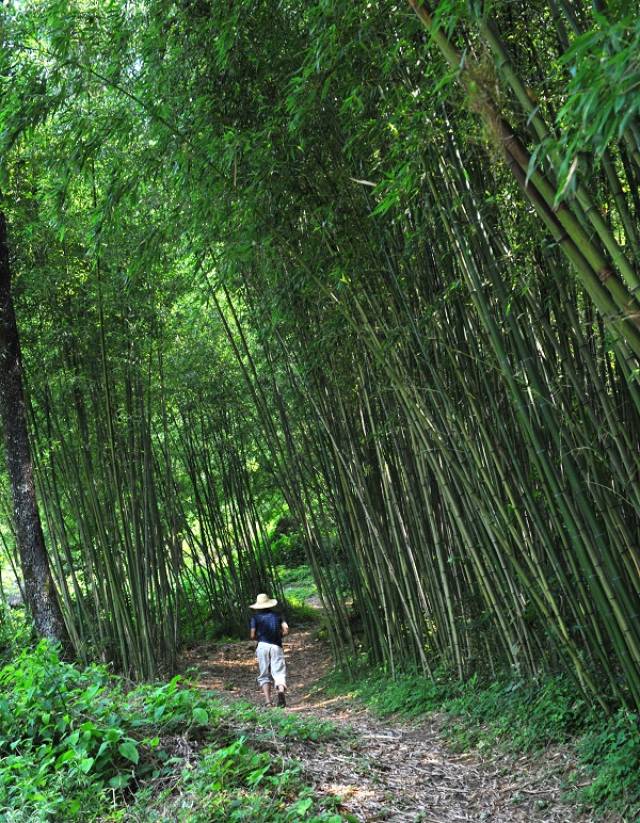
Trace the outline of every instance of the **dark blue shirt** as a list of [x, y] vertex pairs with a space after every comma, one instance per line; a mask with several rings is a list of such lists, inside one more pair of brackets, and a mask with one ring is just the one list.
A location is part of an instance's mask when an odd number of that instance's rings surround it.
[[251, 617], [250, 628], [256, 630], [256, 637], [259, 642], [265, 642], [277, 645], [282, 647], [282, 632], [281, 627], [283, 620], [279, 614], [269, 609], [258, 611]]

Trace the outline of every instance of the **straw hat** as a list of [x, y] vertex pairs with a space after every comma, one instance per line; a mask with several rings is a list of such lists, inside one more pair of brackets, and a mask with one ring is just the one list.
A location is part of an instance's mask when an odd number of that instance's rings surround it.
[[271, 608], [277, 605], [278, 600], [269, 598], [267, 594], [263, 593], [257, 594], [256, 602], [250, 605], [250, 608], [255, 609], [264, 609]]

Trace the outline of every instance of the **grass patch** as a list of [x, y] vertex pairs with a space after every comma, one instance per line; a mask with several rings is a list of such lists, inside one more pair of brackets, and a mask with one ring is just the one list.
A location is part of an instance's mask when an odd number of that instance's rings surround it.
[[286, 595], [286, 613], [291, 625], [299, 625], [309, 623], [317, 622], [322, 620], [322, 612], [318, 609], [308, 604], [303, 600], [291, 595]]
[[310, 597], [314, 596], [318, 593], [311, 569], [308, 565], [302, 565], [292, 568], [281, 565], [275, 568], [284, 591], [288, 600], [290, 595], [300, 600], [305, 600]]
[[384, 672], [374, 670], [357, 674], [352, 678], [339, 671], [332, 672], [323, 682], [324, 689], [330, 694], [350, 694], [366, 703], [371, 710], [380, 717], [396, 714], [406, 717], [418, 717], [437, 710], [441, 710], [443, 701], [451, 692], [453, 685], [445, 682], [433, 681], [412, 673], [407, 673], [392, 680]]
[[322, 720], [309, 716], [305, 717], [288, 713], [276, 708], [272, 709], [260, 708], [246, 701], [238, 701], [227, 704], [216, 701], [220, 717], [240, 728], [241, 733], [247, 734], [247, 729], [252, 729], [255, 737], [276, 736], [283, 739], [316, 742], [332, 739], [343, 735], [344, 731], [331, 722]]

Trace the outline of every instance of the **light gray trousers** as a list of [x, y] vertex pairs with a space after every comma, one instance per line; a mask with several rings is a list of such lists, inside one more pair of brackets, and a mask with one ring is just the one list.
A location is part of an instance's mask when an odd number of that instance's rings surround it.
[[272, 683], [276, 686], [286, 686], [286, 665], [283, 650], [280, 646], [261, 641], [257, 646], [256, 653], [259, 669], [259, 674], [257, 680], [260, 686]]

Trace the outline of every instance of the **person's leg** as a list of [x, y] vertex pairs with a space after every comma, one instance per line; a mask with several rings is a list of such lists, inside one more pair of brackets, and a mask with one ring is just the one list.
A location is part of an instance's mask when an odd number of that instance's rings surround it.
[[270, 682], [264, 683], [261, 687], [265, 699], [265, 703], [268, 707], [272, 705], [271, 700], [271, 691], [272, 687]]
[[286, 690], [286, 665], [283, 651], [281, 647], [274, 645], [271, 649], [271, 672], [275, 685], [277, 693], [277, 705], [280, 707], [286, 707], [286, 702], [285, 694]]
[[270, 670], [270, 644], [259, 642], [257, 648], [256, 653], [259, 669], [259, 674], [257, 680], [264, 696], [266, 706], [271, 706], [271, 691], [273, 682]]

